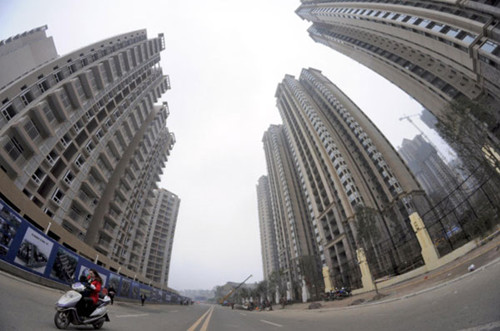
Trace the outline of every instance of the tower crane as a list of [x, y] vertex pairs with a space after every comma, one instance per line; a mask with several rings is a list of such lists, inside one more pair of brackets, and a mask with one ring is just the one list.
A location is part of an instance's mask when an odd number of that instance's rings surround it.
[[445, 162], [446, 162], [446, 158], [444, 156], [431, 140], [428, 137], [415, 123], [411, 118], [420, 115], [420, 112], [419, 114], [415, 114], [403, 116], [404, 117], [399, 118], [400, 121], [405, 120], [405, 119], [413, 125], [422, 136], [424, 140], [428, 143], [434, 148], [437, 153], [438, 156]]
[[222, 298], [219, 301], [220, 304], [224, 304], [225, 301], [240, 287], [250, 278], [253, 276], [251, 275], [249, 275], [246, 279], [237, 286], [235, 288], [231, 289], [231, 291]]

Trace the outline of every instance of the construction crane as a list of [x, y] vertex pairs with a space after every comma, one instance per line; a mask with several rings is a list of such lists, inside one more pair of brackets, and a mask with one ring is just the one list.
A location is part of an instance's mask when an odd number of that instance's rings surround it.
[[446, 162], [446, 158], [444, 156], [431, 140], [428, 137], [414, 122], [411, 118], [412, 117], [418, 116], [421, 114], [419, 113], [420, 114], [416, 114], [404, 116], [398, 119], [401, 121], [406, 119], [409, 122], [419, 131], [425, 141], [431, 145], [437, 153], [440, 158], [444, 161]]
[[237, 286], [234, 288], [227, 294], [222, 298], [219, 301], [219, 302], [221, 305], [224, 304], [225, 301], [240, 287], [250, 278], [253, 276], [251, 275], [249, 275], [246, 279]]

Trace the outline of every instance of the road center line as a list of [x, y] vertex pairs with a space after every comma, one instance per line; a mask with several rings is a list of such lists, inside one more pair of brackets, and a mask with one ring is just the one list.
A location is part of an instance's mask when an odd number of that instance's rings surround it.
[[144, 314], [135, 314], [119, 315], [114, 316], [118, 318], [123, 317], [136, 317], [147, 316], [150, 314], [146, 313], [142, 313]]
[[264, 320], [259, 320], [262, 322], [275, 326], [279, 327], [283, 327], [283, 325], [282, 325], [268, 321]]
[[207, 330], [210, 319], [214, 310], [214, 306], [212, 306], [209, 314], [205, 320], [200, 331], [205, 331]]
[[213, 306], [211, 306], [194, 324], [186, 331], [194, 331], [196, 328], [201, 322], [208, 314], [212, 309], [213, 311]]

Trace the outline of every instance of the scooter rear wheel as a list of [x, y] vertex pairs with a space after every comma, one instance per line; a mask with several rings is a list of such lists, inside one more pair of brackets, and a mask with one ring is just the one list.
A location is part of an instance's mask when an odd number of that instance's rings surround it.
[[57, 311], [54, 317], [54, 322], [57, 328], [60, 329], [66, 329], [68, 326], [70, 322], [69, 315], [69, 311], [65, 311], [61, 312], [62, 311]]

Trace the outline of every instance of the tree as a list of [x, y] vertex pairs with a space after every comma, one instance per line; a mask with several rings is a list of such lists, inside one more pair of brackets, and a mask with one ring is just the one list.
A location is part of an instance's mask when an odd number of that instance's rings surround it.
[[[474, 101], [465, 98], [460, 98], [453, 101], [446, 107], [443, 118], [437, 125], [438, 130], [442, 137], [451, 144], [459, 157], [465, 171], [470, 174], [477, 183], [474, 189], [480, 191], [486, 202], [481, 201], [481, 208], [474, 208], [475, 217], [478, 224], [465, 225], [472, 229], [472, 235], [482, 235], [491, 229], [493, 225], [498, 224], [498, 217], [493, 216], [498, 214], [498, 209], [500, 205], [500, 193], [498, 189], [500, 185], [500, 143], [494, 132], [498, 131], [497, 109], [491, 108], [482, 98]], [[476, 209], [480, 210], [479, 214]]]
[[321, 266], [319, 262], [317, 257], [310, 255], [305, 256], [299, 256], [299, 265], [301, 272], [303, 278], [309, 290], [309, 293], [314, 296], [314, 299], [319, 299], [321, 294], [324, 290], [324, 283]]
[[255, 290], [255, 295], [260, 298], [267, 298], [268, 294], [268, 283], [266, 280], [262, 280], [264, 281], [259, 282], [256, 287]]
[[279, 269], [272, 272], [269, 276], [268, 284], [268, 288], [271, 293], [273, 293], [277, 290], [275, 289], [278, 288], [278, 293], [280, 297], [284, 296], [285, 290], [284, 277], [284, 273], [283, 269]]
[[492, 132], [497, 124], [496, 115], [496, 110], [490, 108], [483, 100], [473, 101], [464, 97], [452, 101], [445, 109], [443, 118], [438, 123], [436, 127], [443, 138], [451, 144], [468, 170], [479, 169], [483, 173], [498, 179], [500, 173], [499, 142]]
[[355, 207], [355, 211], [357, 222], [357, 237], [358, 245], [362, 246], [366, 251], [375, 243], [380, 239], [380, 232], [376, 224], [377, 222], [377, 212], [372, 208], [363, 205], [359, 205]]

